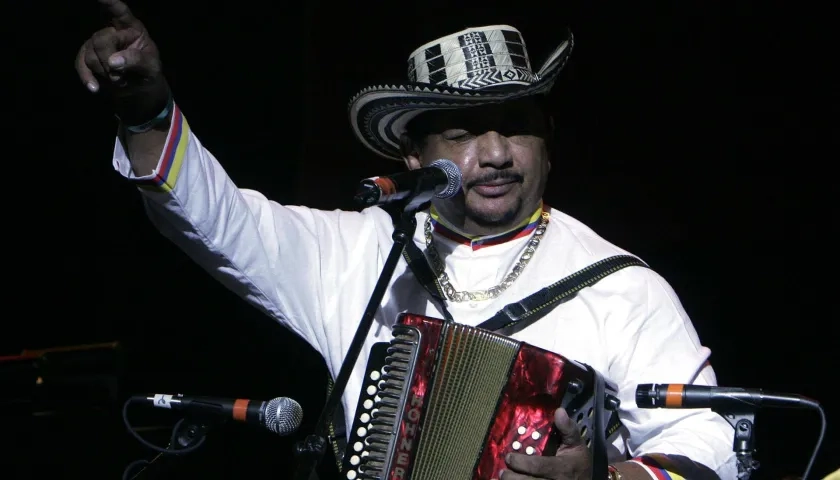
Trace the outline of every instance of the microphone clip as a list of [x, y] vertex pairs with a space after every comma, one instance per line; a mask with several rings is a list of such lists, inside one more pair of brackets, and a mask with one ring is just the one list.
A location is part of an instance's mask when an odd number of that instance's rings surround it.
[[308, 435], [304, 440], [300, 441], [295, 444], [295, 452], [296, 456], [301, 457], [315, 455], [319, 456], [324, 454], [326, 450], [326, 439], [322, 436], [312, 434], [314, 435]]
[[205, 436], [212, 430], [226, 422], [225, 418], [202, 415], [188, 415], [182, 418], [184, 419], [175, 426], [171, 441], [177, 445], [170, 445], [170, 448], [176, 449], [184, 449], [192, 446], [204, 440]]
[[733, 445], [733, 451], [736, 455], [737, 471], [737, 479], [742, 480], [749, 479], [752, 474], [760, 467], [760, 462], [754, 459], [755, 447], [755, 436], [754, 432], [755, 424], [755, 412], [750, 411], [736, 413], [713, 410], [722, 417], [734, 428]]

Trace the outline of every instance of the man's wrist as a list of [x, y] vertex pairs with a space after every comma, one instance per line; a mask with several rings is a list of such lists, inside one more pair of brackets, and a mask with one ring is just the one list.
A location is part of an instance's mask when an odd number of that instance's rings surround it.
[[129, 133], [144, 133], [154, 129], [163, 129], [160, 127], [167, 127], [164, 129], [168, 130], [169, 124], [174, 108], [174, 100], [170, 92], [170, 94], [166, 104], [156, 116], [138, 125], [129, 125], [123, 122], [123, 126]]
[[161, 118], [163, 112], [172, 108], [173, 96], [168, 84], [163, 77], [158, 80], [123, 88], [112, 87], [111, 98], [114, 114], [122, 125], [140, 129], [147, 128], [150, 123], [157, 126], [166, 121]]

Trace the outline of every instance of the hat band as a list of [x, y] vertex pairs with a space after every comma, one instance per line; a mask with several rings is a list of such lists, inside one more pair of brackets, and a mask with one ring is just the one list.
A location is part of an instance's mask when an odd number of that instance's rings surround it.
[[469, 29], [443, 38], [417, 49], [409, 58], [408, 67], [408, 77], [411, 82], [462, 89], [481, 89], [498, 85], [525, 85], [535, 82], [539, 77], [532, 72], [527, 52], [521, 34], [512, 27], [502, 25]]

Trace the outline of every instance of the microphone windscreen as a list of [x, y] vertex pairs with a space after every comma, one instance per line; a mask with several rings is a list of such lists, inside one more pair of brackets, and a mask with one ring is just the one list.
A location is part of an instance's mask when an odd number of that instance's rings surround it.
[[266, 416], [266, 427], [271, 431], [279, 435], [288, 435], [296, 431], [302, 422], [303, 416], [302, 408], [299, 403], [292, 399], [285, 397], [279, 397], [269, 401], [266, 406], [265, 414]]
[[446, 175], [448, 182], [444, 189], [435, 194], [436, 197], [441, 198], [449, 198], [454, 196], [461, 190], [462, 182], [462, 175], [460, 169], [451, 161], [447, 159], [438, 159], [429, 164], [429, 167], [436, 167], [443, 171]]

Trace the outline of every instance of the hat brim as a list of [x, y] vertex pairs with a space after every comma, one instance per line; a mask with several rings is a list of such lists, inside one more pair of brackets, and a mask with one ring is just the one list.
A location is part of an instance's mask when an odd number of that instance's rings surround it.
[[573, 48], [574, 39], [570, 31], [568, 37], [551, 54], [537, 73], [537, 80], [533, 83], [517, 85], [509, 85], [503, 89], [470, 90], [416, 83], [410, 83], [369, 87], [363, 90], [352, 98], [349, 107], [350, 122], [354, 133], [365, 146], [382, 157], [394, 160], [402, 160], [400, 149], [400, 139], [408, 122], [423, 112], [435, 110], [460, 109], [511, 101], [535, 95], [548, 93], [556, 81], [557, 77], [566, 65]]

